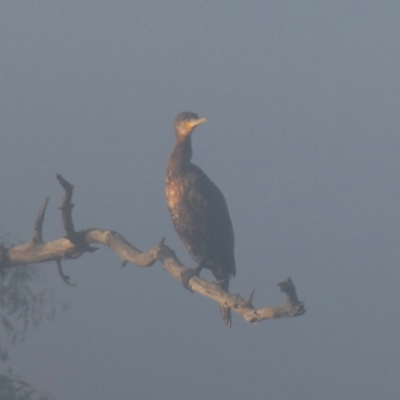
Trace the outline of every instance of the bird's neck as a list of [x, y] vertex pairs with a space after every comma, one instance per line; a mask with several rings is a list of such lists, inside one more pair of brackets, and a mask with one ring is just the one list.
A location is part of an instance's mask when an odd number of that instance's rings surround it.
[[169, 167], [178, 172], [184, 171], [190, 164], [191, 159], [192, 155], [191, 136], [189, 135], [185, 137], [178, 137], [177, 135], [176, 143], [170, 158]]

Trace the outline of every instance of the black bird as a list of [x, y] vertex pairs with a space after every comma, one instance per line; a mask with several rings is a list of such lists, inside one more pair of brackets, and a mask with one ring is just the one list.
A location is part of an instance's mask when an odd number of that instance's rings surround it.
[[[191, 163], [192, 152], [191, 139], [191, 134], [195, 127], [202, 123], [206, 122], [206, 118], [200, 118], [192, 112], [183, 112], [176, 117], [175, 122], [176, 142], [168, 163], [166, 175], [166, 196], [168, 208], [175, 228], [187, 251], [198, 264], [197, 268], [187, 273], [182, 274], [182, 280], [185, 287], [189, 289], [188, 283], [191, 277], [198, 275], [202, 268], [210, 269], [223, 290], [229, 291], [229, 280], [236, 272], [234, 253], [234, 233], [226, 202], [222, 193], [218, 188], [199, 167]], [[221, 311], [225, 324], [231, 327], [231, 309], [221, 306]]]

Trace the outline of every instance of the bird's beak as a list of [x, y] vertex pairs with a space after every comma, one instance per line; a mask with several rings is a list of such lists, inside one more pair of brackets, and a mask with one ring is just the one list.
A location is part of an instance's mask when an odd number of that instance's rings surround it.
[[206, 118], [202, 117], [204, 118], [200, 118], [195, 120], [190, 121], [190, 127], [193, 128], [201, 124], [206, 122], [207, 121]]

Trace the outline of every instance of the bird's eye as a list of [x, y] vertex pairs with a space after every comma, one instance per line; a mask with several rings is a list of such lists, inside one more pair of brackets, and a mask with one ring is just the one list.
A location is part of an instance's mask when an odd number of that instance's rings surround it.
[[187, 117], [186, 122], [190, 122], [191, 120], [192, 119], [188, 118]]

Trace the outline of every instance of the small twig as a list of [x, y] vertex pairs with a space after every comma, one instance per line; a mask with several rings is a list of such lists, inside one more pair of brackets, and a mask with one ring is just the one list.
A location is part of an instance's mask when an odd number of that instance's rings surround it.
[[45, 214], [46, 209], [49, 201], [49, 197], [47, 197], [41, 207], [34, 225], [34, 230], [33, 234], [31, 238], [31, 242], [34, 244], [42, 244], [43, 242], [42, 233], [43, 225]]
[[307, 311], [306, 310], [304, 306], [304, 302], [300, 302], [297, 296], [296, 290], [292, 280], [289, 278], [284, 281], [281, 282], [277, 285], [281, 288], [279, 289], [286, 294], [287, 300], [288, 303], [293, 305], [293, 307], [298, 307], [298, 311], [297, 316], [303, 314]]
[[58, 272], [60, 276], [64, 283], [65, 283], [68, 285], [73, 287], [77, 285], [75, 282], [75, 284], [70, 282], [70, 277], [64, 274], [62, 270], [62, 264], [60, 259], [56, 260]]
[[245, 302], [248, 307], [254, 308], [253, 304], [252, 303], [253, 296], [255, 292], [255, 289], [253, 290], [252, 291], [247, 299], [245, 299]]
[[60, 208], [62, 215], [62, 219], [66, 237], [68, 239], [74, 244], [77, 244], [77, 237], [72, 218], [72, 210], [75, 205], [71, 203], [73, 192], [73, 185], [66, 180], [58, 173], [56, 176], [60, 184], [65, 190], [62, 201], [62, 204]]

